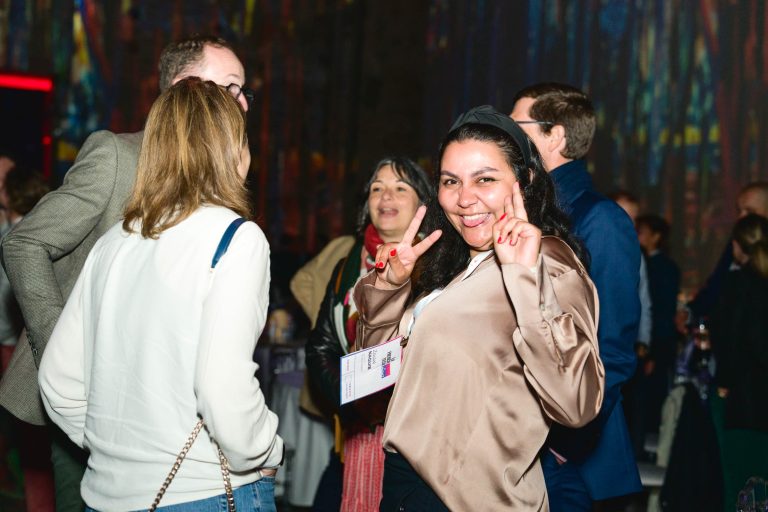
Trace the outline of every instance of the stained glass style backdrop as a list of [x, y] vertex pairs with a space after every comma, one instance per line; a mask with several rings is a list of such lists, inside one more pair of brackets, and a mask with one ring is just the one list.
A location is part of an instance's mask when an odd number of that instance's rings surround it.
[[599, 129], [588, 161], [596, 182], [604, 192], [626, 187], [640, 196], [644, 210], [663, 214], [673, 223], [673, 252], [686, 272], [686, 284], [693, 287], [705, 276], [722, 248], [735, 215], [733, 203], [737, 189], [746, 181], [768, 178], [765, 95], [768, 84], [768, 10], [762, 1], [747, 0], [325, 0], [0, 0], [0, 68], [54, 76], [55, 86], [54, 142], [59, 176], [66, 171], [86, 135], [99, 127], [122, 131], [139, 130], [157, 91], [156, 62], [162, 47], [170, 41], [193, 32], [212, 32], [234, 41], [258, 97], [249, 122], [254, 164], [251, 184], [257, 211], [275, 249], [298, 253], [314, 253], [325, 240], [349, 230], [357, 203], [356, 189], [371, 163], [387, 152], [405, 152], [429, 164], [439, 140], [459, 112], [485, 102], [510, 110], [513, 93], [522, 86], [541, 80], [566, 81], [587, 90], [599, 111]]
[[437, 141], [456, 114], [472, 105], [490, 103], [509, 111], [514, 93], [521, 87], [537, 81], [560, 81], [574, 84], [590, 94], [598, 111], [598, 131], [589, 158], [591, 171], [600, 189], [607, 193], [621, 187], [639, 195], [644, 211], [663, 214], [673, 224], [673, 254], [685, 271], [685, 284], [695, 287], [707, 274], [722, 250], [735, 217], [734, 197], [741, 185], [752, 180], [768, 178], [766, 95], [768, 91], [768, 11], [764, 2], [701, 0], [535, 0], [519, 1], [433, 0], [427, 31], [427, 65], [424, 119], [440, 121], [424, 124], [426, 140]]

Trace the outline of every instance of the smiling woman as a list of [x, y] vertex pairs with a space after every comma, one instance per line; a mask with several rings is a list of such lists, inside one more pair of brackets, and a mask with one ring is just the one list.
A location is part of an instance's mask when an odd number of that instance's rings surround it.
[[491, 143], [470, 139], [456, 142], [448, 146], [443, 155], [440, 177], [438, 200], [450, 223], [462, 237], [469, 247], [471, 257], [481, 251], [490, 249], [493, 245], [492, 232], [493, 226], [504, 214], [505, 199], [512, 196], [513, 186], [517, 181], [515, 174], [499, 149]]
[[[424, 270], [413, 284], [415, 293], [445, 287], [457, 274], [465, 269], [467, 259], [478, 252], [493, 248], [492, 227], [505, 214], [504, 203], [508, 197], [511, 201], [513, 184], [518, 181], [528, 221], [539, 228], [543, 235], [553, 235], [565, 241], [585, 267], [589, 268], [589, 256], [580, 240], [570, 232], [568, 217], [556, 206], [554, 185], [545, 170], [539, 154], [534, 145], [517, 124], [508, 117], [488, 107], [480, 107], [465, 114], [468, 122], [460, 123], [461, 118], [443, 141], [439, 153], [438, 193], [436, 202], [430, 205], [424, 220], [423, 232], [441, 230], [443, 234], [441, 243], [424, 255], [418, 266]], [[505, 126], [515, 137], [499, 126]]]
[[390, 163], [382, 166], [374, 176], [374, 180], [370, 187], [368, 198], [368, 205], [371, 221], [384, 241], [393, 242], [400, 241], [410, 221], [413, 217], [420, 202], [419, 196], [414, 188], [398, 174], [394, 170]]
[[[552, 422], [581, 427], [596, 416], [603, 400], [604, 372], [596, 343], [598, 296], [580, 258], [583, 254], [580, 243], [569, 233], [565, 215], [555, 207], [553, 186], [532, 143], [515, 122], [489, 107], [478, 107], [461, 116], [441, 144], [437, 199], [427, 209], [420, 207], [400, 243], [385, 243], [377, 252], [376, 270], [363, 277], [354, 288], [354, 301], [360, 312], [357, 341], [367, 348], [401, 335], [406, 339], [402, 365], [387, 414], [383, 438], [386, 453], [381, 510], [549, 510], [539, 455]], [[416, 244], [412, 243], [423, 219], [427, 235]]]
[[[340, 408], [340, 383], [339, 379], [340, 357], [357, 348], [356, 334], [358, 312], [350, 293], [357, 280], [373, 268], [375, 255], [382, 244], [401, 242], [419, 206], [432, 200], [435, 194], [424, 171], [407, 157], [389, 157], [381, 160], [375, 167], [362, 192], [356, 239], [345, 237], [335, 240], [314, 260], [301, 269], [292, 280], [290, 287], [311, 318], [319, 308], [316, 324], [307, 342], [306, 362], [312, 387], [327, 401], [331, 412], [340, 418], [336, 439], [344, 438], [343, 447], [340, 442], [336, 450], [344, 461], [341, 503], [324, 503], [328, 510], [363, 512], [378, 510], [381, 494], [384, 457], [381, 448], [382, 426], [391, 391], [385, 390]], [[328, 489], [320, 489], [323, 496], [334, 494]], [[324, 297], [313, 290], [325, 291]]]

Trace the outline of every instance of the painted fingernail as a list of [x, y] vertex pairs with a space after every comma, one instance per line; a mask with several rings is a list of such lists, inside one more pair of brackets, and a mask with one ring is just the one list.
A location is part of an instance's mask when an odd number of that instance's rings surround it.
[[390, 256], [392, 257], [396, 256], [397, 252], [396, 249], [392, 249], [390, 252]]
[[497, 243], [501, 243], [502, 242], [502, 238], [503, 237], [499, 236], [498, 241]]
[[504, 213], [498, 220], [500, 221], [504, 219], [506, 217], [506, 213]]
[[376, 268], [384, 268], [384, 263], [380, 261], [376, 263]]

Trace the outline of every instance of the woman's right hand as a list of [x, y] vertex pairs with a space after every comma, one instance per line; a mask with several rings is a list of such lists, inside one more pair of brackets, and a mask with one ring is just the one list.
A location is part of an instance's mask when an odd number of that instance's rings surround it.
[[410, 277], [416, 262], [442, 235], [442, 230], [435, 230], [416, 245], [412, 245], [426, 212], [426, 206], [422, 205], [417, 210], [402, 239], [399, 243], [386, 243], [379, 247], [376, 256], [377, 287], [398, 287], [407, 281]]

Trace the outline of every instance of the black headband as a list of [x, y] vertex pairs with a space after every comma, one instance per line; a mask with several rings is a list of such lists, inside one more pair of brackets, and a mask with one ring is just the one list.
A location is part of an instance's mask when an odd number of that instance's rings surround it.
[[499, 112], [489, 105], [484, 105], [471, 109], [458, 117], [449, 131], [451, 132], [466, 124], [479, 124], [493, 126], [502, 130], [511, 136], [521, 151], [524, 162], [527, 169], [531, 169], [533, 166], [531, 160], [531, 150], [529, 144], [529, 139], [525, 133], [516, 122], [506, 115]]

